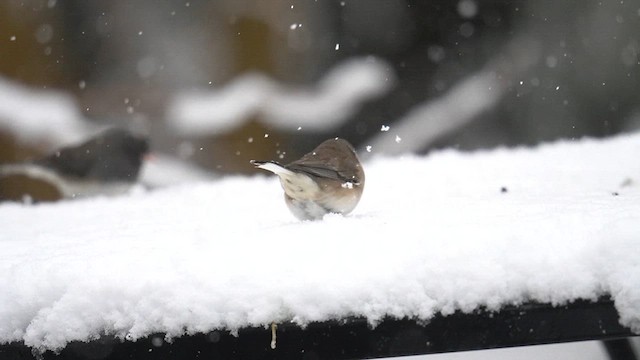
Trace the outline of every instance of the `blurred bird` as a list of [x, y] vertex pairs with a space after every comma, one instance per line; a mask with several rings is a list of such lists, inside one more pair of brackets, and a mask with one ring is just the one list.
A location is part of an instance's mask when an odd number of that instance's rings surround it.
[[365, 179], [364, 171], [353, 147], [345, 139], [335, 138], [325, 141], [301, 158], [286, 165], [282, 165], [274, 161], [250, 161], [256, 167], [270, 171], [278, 175], [285, 194], [285, 201], [291, 212], [300, 220], [310, 220], [321, 219], [326, 213], [334, 213], [347, 214], [355, 208], [359, 201], [363, 191]]
[[104, 194], [108, 195], [121, 193], [127, 190], [136, 182], [143, 160], [143, 156], [149, 152], [148, 140], [134, 135], [124, 129], [111, 129], [99, 134], [95, 137], [77, 146], [65, 147], [43, 158], [0, 166], [0, 200], [16, 200], [31, 199], [35, 201], [47, 201]]

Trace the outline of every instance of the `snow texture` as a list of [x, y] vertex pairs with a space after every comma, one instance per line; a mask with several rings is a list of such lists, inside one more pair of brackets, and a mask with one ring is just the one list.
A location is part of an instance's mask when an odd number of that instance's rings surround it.
[[279, 182], [274, 176], [230, 177], [215, 181], [177, 185], [153, 191], [136, 190], [125, 196], [36, 205], [0, 204], [0, 342], [22, 341], [37, 349], [60, 349], [72, 340], [90, 340], [109, 333], [131, 340], [160, 331], [171, 337], [220, 329], [232, 331], [248, 326], [260, 326], [291, 321], [299, 324], [362, 315], [374, 325], [386, 316], [430, 319], [437, 313], [468, 312], [483, 306], [496, 311], [504, 305], [534, 300], [559, 304], [610, 293], [620, 314], [620, 322], [639, 333], [640, 329], [640, 133], [601, 140], [564, 141], [532, 148], [501, 149], [471, 153], [447, 150], [424, 157], [374, 158], [364, 163], [368, 178], [361, 203], [350, 216], [329, 214], [321, 221], [296, 221], [286, 208]]
[[367, 100], [378, 97], [389, 91], [393, 84], [395, 77], [387, 64], [378, 59], [367, 57], [347, 60], [334, 67], [312, 88], [288, 88], [264, 75], [256, 73], [249, 73], [214, 91], [183, 92], [174, 98], [167, 110], [168, 125], [178, 132], [188, 135], [201, 135], [205, 133], [223, 133], [239, 127], [255, 115], [259, 115], [260, 120], [273, 127], [291, 131], [301, 126], [309, 130], [326, 130], [338, 127]]

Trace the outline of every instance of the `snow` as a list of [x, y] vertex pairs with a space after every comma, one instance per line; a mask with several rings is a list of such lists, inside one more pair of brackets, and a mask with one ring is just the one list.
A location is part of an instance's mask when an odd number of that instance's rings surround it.
[[54, 147], [75, 142], [94, 134], [98, 131], [97, 127], [90, 125], [83, 117], [75, 101], [71, 95], [61, 91], [51, 90], [36, 90], [4, 78], [0, 76], [0, 131], [5, 131], [12, 134], [21, 142], [42, 145], [41, 142], [49, 142]]
[[438, 313], [449, 314], [456, 310], [471, 311], [483, 305], [497, 311], [501, 306], [533, 300], [561, 304], [580, 298], [595, 299], [602, 294], [612, 295], [622, 323], [639, 333], [640, 329], [640, 133], [601, 140], [563, 141], [531, 148], [499, 149], [469, 153], [447, 150], [424, 156], [374, 157], [364, 163], [367, 181], [361, 202], [350, 216], [330, 214], [321, 221], [297, 221], [286, 209], [280, 184], [274, 176], [229, 177], [218, 180], [182, 184], [151, 191], [139, 188], [127, 195], [28, 206], [20, 204], [0, 204], [0, 342], [22, 341], [38, 350], [63, 348], [69, 341], [94, 339], [106, 333], [132, 340], [160, 331], [171, 337], [220, 329], [232, 331], [248, 326], [261, 326], [292, 321], [299, 324], [362, 315], [374, 326], [386, 315], [427, 320]]
[[585, 341], [581, 342], [541, 345], [474, 351], [418, 356], [413, 356], [403, 357], [402, 360], [513, 360], [511, 359], [526, 360], [555, 359], [572, 360], [609, 360], [610, 358], [601, 343], [596, 341]]
[[286, 130], [304, 127], [311, 130], [326, 131], [339, 126], [360, 107], [363, 102], [382, 95], [391, 89], [395, 78], [388, 65], [379, 59], [368, 57], [346, 60], [329, 70], [314, 87], [287, 87], [260, 73], [248, 73], [238, 77], [228, 84], [212, 91], [186, 91], [175, 96], [167, 110], [167, 122], [170, 127], [181, 134], [190, 135], [202, 135], [202, 133], [223, 133], [241, 126], [253, 116], [258, 114], [260, 120], [273, 127]]
[[165, 187], [169, 186], [215, 179], [217, 175], [211, 172], [197, 166], [198, 165], [188, 163], [178, 158], [163, 154], [155, 153], [143, 165], [139, 178], [140, 183], [149, 188]]

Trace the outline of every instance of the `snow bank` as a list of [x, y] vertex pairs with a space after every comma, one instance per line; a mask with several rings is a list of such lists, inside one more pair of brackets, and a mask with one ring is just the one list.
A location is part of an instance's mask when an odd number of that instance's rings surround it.
[[89, 340], [110, 333], [134, 340], [154, 332], [166, 332], [170, 337], [216, 329], [235, 330], [244, 327], [291, 321], [301, 324], [354, 315], [366, 316], [373, 325], [387, 315], [428, 319], [438, 312], [471, 311], [481, 306], [496, 310], [506, 304], [535, 300], [560, 304], [579, 298], [593, 299], [608, 292], [613, 298], [624, 325], [640, 330], [640, 134], [597, 141], [560, 142], [535, 148], [503, 149], [472, 154], [446, 150], [427, 157], [377, 158], [365, 163], [367, 182], [361, 203], [351, 216], [327, 215], [323, 221], [299, 222], [287, 211], [277, 179], [260, 175], [181, 185], [150, 192], [139, 190], [122, 197], [93, 199], [34, 206], [0, 205], [0, 342], [20, 341], [39, 349], [60, 349], [73, 340]]

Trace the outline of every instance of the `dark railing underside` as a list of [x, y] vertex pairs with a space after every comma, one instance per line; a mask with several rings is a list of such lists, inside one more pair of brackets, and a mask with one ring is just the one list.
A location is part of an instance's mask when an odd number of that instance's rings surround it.
[[[619, 324], [617, 312], [611, 299], [604, 297], [595, 302], [582, 300], [560, 306], [536, 303], [505, 307], [498, 312], [478, 311], [470, 314], [459, 312], [446, 316], [438, 315], [426, 324], [407, 319], [386, 319], [374, 328], [370, 327], [364, 319], [355, 318], [311, 324], [304, 328], [291, 324], [278, 324], [275, 350], [271, 348], [272, 334], [270, 328], [249, 328], [240, 330], [237, 337], [224, 331], [220, 331], [177, 338], [170, 343], [165, 342], [161, 333], [134, 342], [122, 341], [108, 336], [88, 343], [75, 342], [70, 344], [58, 354], [48, 352], [40, 356], [45, 359], [211, 359], [362, 359], [473, 350], [587, 340], [604, 340], [616, 345], [615, 340], [634, 335], [630, 330]], [[0, 345], [0, 359], [31, 359], [41, 357], [32, 355], [31, 349], [19, 343]]]

